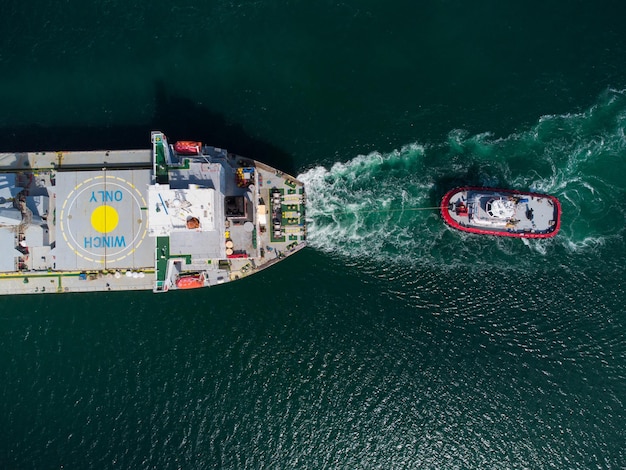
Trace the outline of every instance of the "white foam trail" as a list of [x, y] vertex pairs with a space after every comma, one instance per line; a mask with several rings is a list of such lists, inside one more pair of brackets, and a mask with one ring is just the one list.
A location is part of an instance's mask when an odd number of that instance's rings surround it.
[[330, 170], [323, 167], [313, 168], [298, 177], [307, 185], [307, 214], [309, 229], [309, 241], [312, 246], [325, 251], [353, 256], [375, 256], [387, 251], [403, 250], [409, 258], [414, 247], [410, 233], [414, 214], [414, 207], [429, 206], [428, 193], [430, 187], [419, 180], [424, 176], [412, 170], [420, 166], [423, 148], [415, 143], [388, 154], [374, 153], [358, 156], [345, 163], [335, 163]]
[[[419, 260], [438, 264], [479, 263], [490, 257], [504, 258], [530, 252], [544, 258], [560, 245], [569, 254], [598, 251], [610, 238], [623, 234], [626, 217], [622, 202], [615, 201], [624, 190], [624, 179], [612, 175], [626, 175], [626, 161], [614, 156], [626, 154], [626, 93], [612, 91], [586, 112], [543, 116], [533, 128], [497, 139], [487, 132], [471, 136], [464, 130], [451, 130], [446, 143], [425, 146], [415, 143], [385, 154], [376, 152], [334, 164], [331, 168], [314, 167], [298, 177], [307, 184], [309, 241], [314, 248], [352, 258], [407, 264]], [[556, 195], [562, 201], [563, 211], [561, 233], [554, 239], [524, 241], [473, 236], [453, 231], [445, 226], [436, 211], [415, 211], [416, 208], [437, 205], [439, 197], [454, 184], [475, 184], [512, 187]]]

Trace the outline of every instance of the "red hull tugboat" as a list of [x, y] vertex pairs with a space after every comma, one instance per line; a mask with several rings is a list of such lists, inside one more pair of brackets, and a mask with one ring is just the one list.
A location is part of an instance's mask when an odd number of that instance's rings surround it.
[[441, 213], [444, 220], [447, 224], [456, 229], [477, 234], [503, 236], [523, 238], [548, 238], [553, 237], [558, 233], [560, 226], [561, 207], [557, 198], [549, 195], [513, 190], [476, 187], [460, 187], [452, 190], [445, 194], [441, 203]]

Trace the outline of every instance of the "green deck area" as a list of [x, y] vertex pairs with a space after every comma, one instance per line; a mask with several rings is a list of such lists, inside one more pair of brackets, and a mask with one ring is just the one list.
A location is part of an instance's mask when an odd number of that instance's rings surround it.
[[156, 277], [157, 281], [164, 281], [167, 269], [167, 265], [170, 254], [170, 241], [169, 237], [157, 237], [156, 250]]
[[157, 141], [155, 146], [156, 152], [156, 171], [157, 181], [161, 184], [167, 184], [169, 181], [169, 175], [166, 157], [165, 154], [166, 150], [162, 141], [162, 140]]

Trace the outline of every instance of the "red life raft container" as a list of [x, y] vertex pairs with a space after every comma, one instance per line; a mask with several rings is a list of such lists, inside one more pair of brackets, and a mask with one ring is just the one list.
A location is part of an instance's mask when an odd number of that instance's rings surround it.
[[199, 288], [204, 287], [204, 277], [203, 273], [198, 275], [184, 276], [179, 278], [176, 282], [177, 289], [188, 289]]
[[202, 142], [194, 141], [179, 141], [174, 144], [174, 148], [175, 152], [179, 154], [190, 155], [196, 155], [200, 154], [200, 150], [202, 147]]

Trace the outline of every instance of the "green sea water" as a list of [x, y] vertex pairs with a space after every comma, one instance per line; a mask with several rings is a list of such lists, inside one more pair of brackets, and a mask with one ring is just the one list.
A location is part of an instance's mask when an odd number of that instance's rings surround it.
[[[0, 297], [0, 469], [95, 468], [164, 469], [254, 468], [613, 469], [626, 467], [626, 275], [626, 34], [623, 27], [626, 8], [621, 2], [372, 1], [219, 1], [56, 3], [37, 1], [8, 3], [0, 16], [0, 134], [2, 151], [148, 147], [150, 129], [161, 129], [172, 139], [197, 139], [270, 163], [307, 182], [310, 247], [268, 270], [238, 282], [193, 293], [122, 293]], [[564, 206], [561, 232], [553, 239], [524, 241], [475, 236], [447, 229], [434, 208], [447, 190], [459, 184], [493, 185], [555, 194]]]

